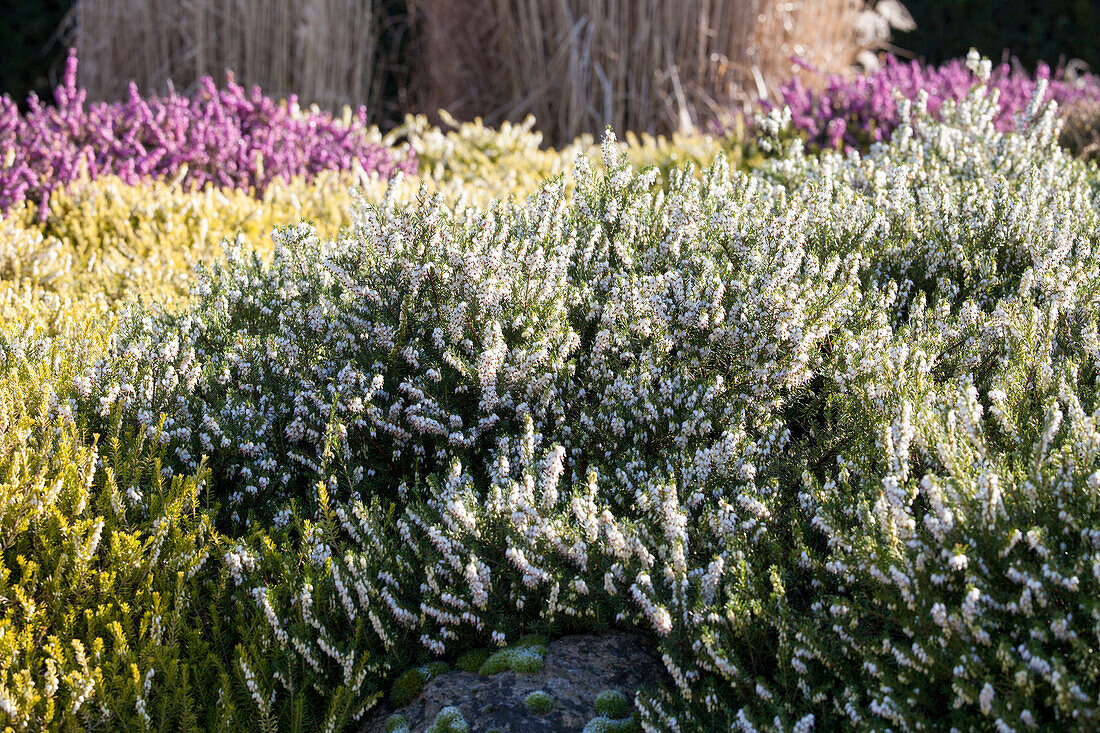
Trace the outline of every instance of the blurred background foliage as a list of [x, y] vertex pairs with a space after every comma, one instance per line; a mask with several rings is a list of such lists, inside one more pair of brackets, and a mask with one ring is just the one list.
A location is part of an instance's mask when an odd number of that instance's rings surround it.
[[73, 4], [73, 0], [0, 0], [0, 46], [5, 50], [0, 55], [0, 90], [22, 104], [31, 91], [46, 99], [51, 99], [50, 93], [60, 75], [64, 60], [64, 48], [59, 32], [65, 17]]
[[904, 0], [918, 27], [912, 32], [895, 34], [894, 44], [932, 63], [940, 63], [966, 54], [971, 47], [994, 60], [1017, 58], [1026, 69], [1033, 71], [1040, 60], [1055, 65], [1061, 60], [1081, 59], [1094, 71], [1100, 70], [1100, 4], [1092, 0]]

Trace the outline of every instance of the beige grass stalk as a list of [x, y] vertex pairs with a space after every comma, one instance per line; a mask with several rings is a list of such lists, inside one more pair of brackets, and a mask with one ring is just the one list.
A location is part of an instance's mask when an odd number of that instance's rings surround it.
[[379, 68], [380, 0], [77, 0], [71, 19], [73, 43], [80, 54], [79, 80], [95, 99], [123, 99], [130, 79], [136, 81], [143, 92], [188, 91], [206, 74], [221, 83], [230, 69], [244, 86], [260, 85], [268, 95], [280, 98], [296, 93], [303, 102], [335, 110], [344, 105], [374, 105], [380, 100], [382, 75]]
[[606, 123], [621, 129], [666, 133], [689, 124], [700, 124], [726, 109], [768, 96], [796, 70], [789, 57], [797, 56], [826, 73], [848, 70], [860, 50], [855, 43], [854, 21], [863, 0], [467, 0], [410, 0], [422, 45], [415, 77], [424, 110], [431, 112], [442, 106], [461, 116], [483, 115], [489, 122], [534, 114], [550, 138], [561, 142], [583, 132], [598, 133]]

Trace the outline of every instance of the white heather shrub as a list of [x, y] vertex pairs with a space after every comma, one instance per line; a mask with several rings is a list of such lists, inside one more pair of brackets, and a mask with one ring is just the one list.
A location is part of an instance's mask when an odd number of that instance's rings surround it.
[[[557, 179], [525, 202], [482, 209], [447, 206], [439, 199], [361, 206], [354, 227], [335, 241], [318, 241], [305, 226], [282, 230], [270, 267], [240, 251], [200, 277], [193, 309], [177, 314], [135, 311], [122, 322], [108, 356], [78, 376], [79, 412], [94, 424], [114, 414], [145, 431], [166, 415], [162, 437], [178, 468], [192, 470], [206, 454], [216, 523], [236, 543], [224, 557], [231, 580], [263, 620], [269, 649], [245, 659], [259, 715], [271, 690], [331, 689], [344, 696], [326, 721], [334, 727], [364, 710], [410, 660], [511, 643], [528, 631], [636, 625], [658, 639], [668, 684], [636, 698], [646, 730], [1042, 730], [1093, 727], [1100, 712], [1100, 464], [1098, 219], [1094, 173], [1060, 152], [1054, 111], [1030, 110], [1015, 133], [1000, 135], [990, 125], [996, 102], [978, 82], [970, 97], [936, 123], [921, 109], [869, 155], [804, 157], [795, 141], [782, 158], [751, 177], [718, 162], [700, 178], [676, 173], [665, 187], [616, 158], [610, 134], [601, 174], [578, 159], [573, 194]], [[247, 531], [274, 522], [278, 533]]]
[[[728, 469], [751, 475], [751, 464], [735, 453], [756, 439], [746, 429], [777, 442], [772, 414], [779, 391], [800, 385], [812, 374], [817, 344], [856, 301], [859, 254], [821, 256], [823, 233], [809, 241], [786, 226], [793, 213], [771, 186], [716, 166], [702, 184], [683, 173], [668, 195], [654, 189], [655, 175], [636, 176], [613, 156], [614, 140], [608, 137], [608, 175], [592, 175], [581, 157], [575, 200], [566, 200], [562, 181], [553, 182], [523, 205], [451, 210], [438, 198], [416, 204], [363, 205], [352, 230], [339, 240], [319, 242], [305, 224], [279, 231], [271, 267], [238, 249], [198, 280], [195, 306], [184, 314], [134, 315], [116, 331], [110, 354], [82, 377], [88, 404], [101, 416], [119, 408], [145, 426], [167, 412], [165, 436], [183, 467], [209, 454], [229, 513], [244, 521], [255, 510], [266, 522], [291, 499], [305, 500], [315, 482], [339, 471], [342, 496], [395, 497], [398, 487], [421, 475], [444, 472], [452, 458], [484, 461], [502, 438], [518, 437], [529, 415], [539, 436], [557, 436], [570, 469], [617, 456], [621, 483], [632, 493], [653, 448], [663, 446], [678, 454], [670, 467], [702, 485]], [[501, 455], [480, 469], [496, 474]]]
[[801, 471], [803, 487], [785, 486], [798, 512], [779, 526], [790, 560], [776, 568], [776, 593], [762, 619], [774, 641], [774, 669], [736, 651], [744, 638], [743, 619], [711, 616], [689, 632], [698, 645], [681, 662], [711, 672], [690, 693], [703, 701], [698, 713], [684, 715], [682, 697], [666, 696], [645, 709], [655, 727], [694, 726], [716, 714], [744, 730], [797, 728], [808, 720], [827, 729], [1029, 730], [1092, 726], [1099, 713], [1100, 669], [1092, 651], [1100, 639], [1097, 486], [1096, 417], [1098, 263], [1096, 189], [1088, 171], [1057, 149], [1053, 109], [1022, 122], [1020, 134], [997, 135], [988, 123], [993, 108], [979, 87], [942, 126], [922, 115], [867, 157], [788, 158], [772, 171], [803, 198], [822, 200], [871, 232], [863, 251], [873, 263], [862, 275], [868, 308], [829, 342], [826, 361], [807, 394], [785, 410], [795, 433], [788, 469]]

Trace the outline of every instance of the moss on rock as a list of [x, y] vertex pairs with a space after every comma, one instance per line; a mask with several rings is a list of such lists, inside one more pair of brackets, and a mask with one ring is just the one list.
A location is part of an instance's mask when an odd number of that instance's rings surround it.
[[431, 725], [427, 729], [425, 733], [468, 733], [469, 726], [459, 709], [455, 706], [447, 706], [441, 710]]
[[449, 665], [445, 662], [439, 661], [433, 661], [415, 668], [408, 669], [397, 678], [392, 685], [390, 698], [393, 705], [398, 708], [403, 708], [412, 702], [421, 692], [428, 681], [450, 669]]
[[546, 650], [545, 646], [526, 645], [509, 647], [498, 651], [489, 656], [479, 669], [479, 673], [483, 675], [491, 675], [510, 670], [519, 673], [534, 673], [543, 669]]
[[404, 715], [398, 714], [394, 714], [387, 718], [384, 724], [384, 733], [412, 733], [407, 719]]
[[399, 709], [411, 703], [420, 693], [428, 678], [419, 668], [412, 668], [401, 674], [393, 683], [390, 696], [392, 704]]
[[460, 670], [470, 672], [478, 672], [487, 659], [491, 656], [492, 652], [487, 649], [474, 649], [461, 654], [454, 662], [455, 667]]
[[612, 719], [605, 716], [598, 716], [589, 720], [581, 733], [637, 733], [640, 729], [640, 722], [637, 716], [633, 716], [620, 719]]
[[631, 702], [620, 690], [607, 689], [600, 692], [596, 697], [594, 703], [595, 710], [598, 716], [603, 716], [610, 719], [617, 720], [629, 717], [631, 710]]
[[542, 715], [548, 713], [553, 707], [553, 699], [548, 693], [542, 690], [536, 690], [531, 692], [525, 697], [524, 704], [527, 710], [534, 715]]

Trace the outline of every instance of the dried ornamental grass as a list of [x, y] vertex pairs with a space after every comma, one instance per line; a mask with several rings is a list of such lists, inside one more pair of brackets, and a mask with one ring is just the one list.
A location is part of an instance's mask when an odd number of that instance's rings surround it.
[[1100, 159], [1100, 95], [1082, 100], [1068, 106], [1064, 112], [1065, 120], [1060, 139], [1062, 145], [1083, 159], [1095, 161]]
[[121, 100], [126, 98], [130, 79], [142, 88], [162, 94], [175, 90], [189, 91], [197, 87], [203, 77], [221, 78], [229, 69], [244, 86], [259, 85], [276, 98], [298, 97], [306, 104], [317, 104], [332, 112], [346, 105], [375, 109], [380, 101], [387, 63], [393, 56], [380, 42], [384, 19], [380, 0], [312, 0], [274, 5], [268, 0], [233, 2], [226, 0], [202, 0], [195, 2], [112, 0], [77, 0], [72, 11], [73, 43], [85, 57], [80, 79], [94, 99]]
[[789, 58], [799, 56], [827, 74], [849, 70], [861, 48], [856, 41], [856, 20], [862, 5], [858, 0], [802, 0], [786, 3], [645, 0], [637, 3], [617, 0], [510, 3], [498, 0], [463, 3], [417, 0], [412, 5], [425, 61], [417, 71], [417, 87], [424, 90], [421, 108], [432, 112], [442, 107], [462, 118], [480, 116], [491, 122], [534, 114], [549, 139], [561, 143], [584, 133], [599, 133], [605, 125], [655, 134], [701, 126], [721, 112], [769, 95], [796, 70]]

